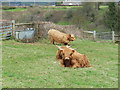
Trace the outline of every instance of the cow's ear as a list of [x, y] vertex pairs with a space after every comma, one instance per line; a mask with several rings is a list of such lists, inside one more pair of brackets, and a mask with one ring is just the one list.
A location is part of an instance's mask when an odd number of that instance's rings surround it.
[[73, 48], [72, 51], [70, 55], [72, 55], [75, 51]]
[[71, 35], [72, 34], [68, 34], [67, 39], [68, 41], [70, 39]]
[[57, 60], [58, 59], [62, 59], [62, 56], [60, 51], [58, 51], [56, 55]]

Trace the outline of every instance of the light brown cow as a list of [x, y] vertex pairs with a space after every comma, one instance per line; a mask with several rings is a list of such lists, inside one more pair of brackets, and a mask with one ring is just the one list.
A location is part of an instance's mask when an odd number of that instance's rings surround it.
[[70, 41], [74, 41], [75, 39], [74, 35], [72, 34], [66, 34], [54, 29], [50, 29], [48, 32], [48, 37], [52, 44], [55, 44], [55, 42], [65, 44], [63, 45], [67, 45]]
[[58, 49], [57, 54], [56, 53], [56, 58], [60, 61], [60, 65], [63, 67], [72, 67], [76, 68], [81, 67], [90, 67], [90, 65], [86, 55], [78, 53], [77, 51], [69, 47], [63, 46], [62, 47], [58, 46], [57, 45]]

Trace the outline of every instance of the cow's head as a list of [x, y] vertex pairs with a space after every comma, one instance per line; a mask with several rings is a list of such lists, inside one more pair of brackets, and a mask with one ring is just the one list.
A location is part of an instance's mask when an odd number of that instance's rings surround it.
[[69, 67], [71, 65], [72, 55], [75, 51], [75, 50], [66, 46], [61, 46], [63, 47], [57, 46], [59, 50], [59, 54], [61, 58], [64, 62], [65, 67]]
[[75, 40], [75, 36], [72, 34], [68, 34], [68, 40], [70, 41], [74, 41]]

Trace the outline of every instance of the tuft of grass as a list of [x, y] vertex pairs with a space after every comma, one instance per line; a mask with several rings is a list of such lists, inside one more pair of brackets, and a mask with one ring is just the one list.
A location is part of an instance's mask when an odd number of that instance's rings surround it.
[[78, 69], [70, 68], [66, 68], [60, 67], [59, 62], [55, 59], [57, 49], [54, 45], [50, 44], [48, 40], [43, 39], [38, 42], [34, 43], [23, 43], [17, 42], [13, 40], [9, 40], [3, 41], [2, 52], [3, 58], [2, 63], [3, 61], [3, 69], [2, 73], [3, 81], [2, 79], [3, 84], [3, 88], [118, 88], [118, 54], [117, 50], [119, 46], [113, 43], [105, 43], [95, 42], [87, 40], [81, 40], [77, 39], [76, 41], [71, 42], [71, 47], [73, 48], [77, 48], [78, 53], [86, 54], [89, 59], [90, 63], [93, 66], [89, 68], [76, 68]]

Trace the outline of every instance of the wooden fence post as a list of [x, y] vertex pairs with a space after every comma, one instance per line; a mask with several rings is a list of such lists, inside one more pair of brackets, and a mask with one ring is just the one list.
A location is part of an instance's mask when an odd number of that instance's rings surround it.
[[113, 43], [115, 40], [115, 33], [116, 32], [112, 31], [112, 39]]
[[93, 31], [93, 40], [96, 40], [96, 31]]
[[12, 20], [12, 36], [14, 37], [15, 25], [15, 20]]

